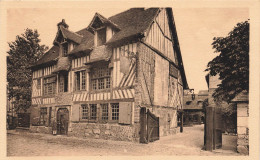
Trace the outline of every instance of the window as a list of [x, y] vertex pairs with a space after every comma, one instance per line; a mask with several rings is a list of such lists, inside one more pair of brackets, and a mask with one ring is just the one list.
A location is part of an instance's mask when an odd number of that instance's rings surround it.
[[97, 116], [97, 104], [90, 104], [90, 120], [96, 120]]
[[68, 90], [68, 73], [62, 73], [64, 74], [60, 74], [59, 77], [59, 92], [67, 92]]
[[97, 46], [99, 46], [103, 45], [106, 41], [106, 28], [104, 28], [97, 31]]
[[80, 72], [82, 73], [81, 78], [82, 76], [82, 82], [81, 85], [82, 83], [81, 87], [83, 91], [84, 90], [86, 89], [86, 72], [84, 71]]
[[101, 119], [105, 121], [108, 120], [108, 104], [101, 104], [101, 110], [102, 112]]
[[65, 43], [61, 46], [63, 46], [63, 56], [67, 55], [68, 51], [68, 43]]
[[37, 79], [37, 89], [41, 89], [41, 79]]
[[84, 70], [82, 71], [75, 72], [75, 90], [78, 90], [76, 91], [81, 90], [85, 90], [86, 88], [86, 71]]
[[119, 104], [117, 103], [113, 103], [115, 104], [111, 104], [112, 114], [112, 120], [118, 120], [119, 118]]
[[111, 72], [109, 68], [107, 67], [109, 66], [100, 67], [96, 68], [93, 69], [91, 75], [92, 75], [91, 78], [91, 82], [92, 90], [98, 90], [110, 88], [110, 80], [111, 80], [110, 76]]
[[44, 81], [44, 95], [48, 95], [55, 94], [56, 90], [56, 77], [52, 77], [48, 78], [45, 78]]
[[81, 105], [82, 109], [82, 119], [87, 120], [88, 118], [89, 110], [88, 109], [88, 105], [87, 104], [83, 104]]
[[47, 121], [47, 107], [42, 107], [44, 108], [40, 108], [40, 125], [45, 125]]

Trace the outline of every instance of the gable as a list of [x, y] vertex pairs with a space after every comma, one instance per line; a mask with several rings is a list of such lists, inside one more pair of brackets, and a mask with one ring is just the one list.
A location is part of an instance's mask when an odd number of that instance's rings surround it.
[[157, 16], [156, 16], [147, 33], [147, 38], [146, 36], [145, 42], [161, 52], [162, 53], [176, 64], [178, 64], [177, 57], [173, 47], [173, 41], [170, 30], [169, 26], [168, 17], [166, 13], [166, 9], [161, 9]]

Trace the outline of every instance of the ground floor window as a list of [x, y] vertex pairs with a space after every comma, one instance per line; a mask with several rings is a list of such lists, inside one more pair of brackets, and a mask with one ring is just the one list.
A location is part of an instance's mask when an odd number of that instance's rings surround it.
[[104, 121], [108, 120], [108, 116], [109, 118], [108, 113], [109, 113], [108, 110], [108, 104], [101, 104], [101, 113], [102, 111], [101, 119]]
[[40, 125], [46, 125], [47, 121], [47, 107], [44, 107], [40, 108]]
[[96, 120], [97, 116], [97, 104], [90, 104], [90, 120]]
[[112, 120], [118, 120], [119, 118], [119, 104], [117, 103], [113, 103], [112, 105], [111, 103], [112, 115]]
[[88, 105], [87, 104], [83, 104], [81, 105], [82, 109], [82, 118], [83, 120], [87, 120], [88, 118], [89, 110], [88, 109]]
[[81, 104], [81, 120], [88, 120], [94, 122], [100, 122], [104, 123], [109, 122], [117, 122], [119, 119], [119, 103], [110, 103], [112, 104], [106, 103], [102, 103], [104, 104]]

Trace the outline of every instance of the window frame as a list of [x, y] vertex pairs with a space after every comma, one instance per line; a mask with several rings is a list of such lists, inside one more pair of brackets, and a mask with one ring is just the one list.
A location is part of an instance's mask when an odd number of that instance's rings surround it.
[[[89, 119], [89, 104], [81, 104], [81, 112], [80, 119], [83, 121], [88, 121]], [[82, 111], [86, 110], [85, 111], [87, 110], [86, 114], [87, 113], [86, 115], [88, 116], [85, 118], [83, 118], [84, 114], [84, 112]], [[86, 107], [84, 110], [83, 107]]]
[[[100, 118], [99, 118], [101, 123], [106, 123], [110, 121], [110, 110], [109, 112], [110, 108], [110, 104], [108, 103], [101, 103], [100, 106], [100, 111], [99, 115], [100, 113]], [[105, 117], [104, 115], [105, 112]]]
[[38, 78], [37, 81], [37, 86], [36, 87], [37, 89], [41, 89], [41, 78]]
[[74, 89], [72, 90], [77, 91], [85, 91], [87, 87], [87, 73], [85, 68], [84, 70], [80, 70], [74, 71]]
[[[119, 118], [120, 110], [119, 112], [120, 104], [120, 103], [84, 103], [82, 104], [80, 104], [80, 120], [81, 122], [94, 123], [119, 123]], [[115, 112], [113, 109], [113, 105], [117, 105], [118, 106], [116, 114], [117, 118], [118, 119], [115, 119], [112, 117], [114, 112]], [[83, 107], [86, 107], [87, 109], [87, 119], [83, 118], [84, 116]], [[102, 112], [104, 111], [103, 106], [106, 106], [106, 111], [107, 112]], [[93, 118], [91, 118], [93, 113], [96, 114], [94, 115], [95, 119]], [[96, 107], [95, 111], [92, 110], [92, 107]], [[102, 117], [106, 117], [107, 117], [106, 119]], [[104, 113], [107, 115], [105, 116], [104, 115]]]
[[[111, 116], [110, 120], [111, 118], [111, 122], [118, 122], [119, 120], [119, 113], [120, 113], [119, 108], [119, 103], [110, 103]], [[113, 109], [113, 105], [117, 105], [118, 107], [117, 111], [119, 112], [116, 112], [115, 112], [117, 119], [113, 119], [113, 111], [114, 113]]]
[[[52, 77], [45, 77], [43, 80], [43, 95], [45, 96], [52, 95], [56, 94], [57, 90], [56, 92], [57, 88], [56, 90], [57, 86], [56, 87], [57, 83], [57, 78], [54, 76], [50, 76]], [[51, 92], [49, 92], [49, 87], [52, 87]], [[54, 80], [51, 80], [52, 79]], [[50, 81], [52, 82], [49, 82]]]
[[93, 91], [98, 91], [107, 90], [111, 88], [111, 70], [108, 65], [104, 65], [97, 67], [92, 68], [91, 72], [90, 73], [90, 90]]

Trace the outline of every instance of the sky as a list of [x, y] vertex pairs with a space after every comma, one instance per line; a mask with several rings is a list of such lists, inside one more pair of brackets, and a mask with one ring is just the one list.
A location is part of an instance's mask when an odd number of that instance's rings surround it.
[[[206, 73], [204, 71], [208, 62], [213, 59], [217, 55], [212, 48], [213, 37], [225, 37], [234, 27], [238, 22], [242, 22], [249, 19], [249, 12], [248, 8], [173, 8], [173, 12], [183, 61], [185, 71], [189, 87], [195, 90], [195, 94], [200, 90], [208, 90], [205, 78]], [[7, 42], [14, 41], [16, 36], [24, 33], [26, 28], [37, 29], [40, 35], [41, 43], [51, 47], [57, 31], [57, 23], [59, 23], [63, 18], [69, 26], [69, 29], [76, 32], [88, 26], [96, 11], [107, 18], [130, 8], [127, 7], [117, 7], [103, 8], [96, 6], [98, 7], [80, 8], [13, 8], [7, 10]]]

